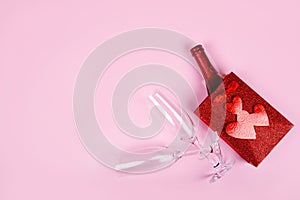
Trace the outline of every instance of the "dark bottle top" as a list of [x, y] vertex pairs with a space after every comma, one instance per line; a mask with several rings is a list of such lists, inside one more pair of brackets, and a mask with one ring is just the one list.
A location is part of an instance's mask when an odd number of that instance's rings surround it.
[[209, 60], [202, 45], [198, 44], [200, 45], [198, 45], [194, 47], [190, 50], [193, 56], [197, 62], [199, 66], [205, 81], [206, 82], [206, 86], [209, 94], [213, 93], [218, 86], [223, 82], [222, 78], [215, 68], [213, 66]]

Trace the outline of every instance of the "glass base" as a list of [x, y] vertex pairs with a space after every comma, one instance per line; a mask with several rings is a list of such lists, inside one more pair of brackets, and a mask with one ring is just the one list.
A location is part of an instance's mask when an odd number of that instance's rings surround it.
[[219, 165], [215, 167], [216, 172], [215, 172], [210, 180], [210, 183], [214, 183], [215, 182], [224, 176], [226, 173], [227, 172], [232, 168], [235, 163], [235, 161], [233, 161], [227, 164], [219, 164]]

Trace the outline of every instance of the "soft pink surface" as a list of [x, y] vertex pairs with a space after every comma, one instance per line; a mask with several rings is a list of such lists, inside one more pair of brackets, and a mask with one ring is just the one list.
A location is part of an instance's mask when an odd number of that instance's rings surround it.
[[[0, 110], [0, 200], [39, 199], [90, 199], [113, 200], [126, 199], [135, 200], [168, 199], [300, 199], [299, 186], [300, 182], [299, 163], [299, 119], [300, 107], [299, 82], [299, 65], [300, 23], [299, 0], [275, 1], [240, 1], [236, 0], [218, 1], [213, 0], [175, 1], [142, 1], [138, 0], [132, 1], [15, 1], [1, 0], [0, 5]], [[236, 158], [237, 162], [233, 169], [217, 184], [209, 184], [206, 176], [210, 169], [208, 162], [199, 160], [195, 157], [183, 158], [171, 167], [156, 173], [136, 176], [119, 174], [103, 166], [91, 157], [83, 147], [77, 135], [73, 120], [72, 105], [73, 86], [82, 63], [90, 52], [100, 43], [110, 37], [124, 31], [136, 28], [151, 26], [176, 30], [204, 44], [219, 67], [224, 72], [233, 71], [243, 79], [276, 108], [295, 124], [294, 128], [279, 144], [257, 169], [240, 159], [226, 144], [221, 147], [227, 156]]]

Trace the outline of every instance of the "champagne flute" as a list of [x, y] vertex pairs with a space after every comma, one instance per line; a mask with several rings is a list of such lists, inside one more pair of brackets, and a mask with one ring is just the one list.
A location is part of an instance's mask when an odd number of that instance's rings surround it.
[[224, 176], [225, 173], [231, 169], [234, 164], [234, 160], [228, 163], [224, 162], [224, 160], [219, 143], [219, 137], [217, 133], [208, 128], [207, 137], [213, 137], [212, 143], [207, 147], [202, 145], [198, 138], [197, 133], [197, 129], [194, 122], [190, 116], [187, 112], [183, 110], [181, 115], [170, 105], [166, 99], [162, 97], [159, 93], [156, 93], [152, 96], [151, 94], [149, 97], [153, 104], [157, 106], [160, 111], [171, 124], [175, 126], [175, 124], [180, 124], [183, 130], [180, 134], [181, 140], [184, 142], [189, 142], [192, 146], [196, 147], [196, 150], [188, 150], [180, 155], [182, 156], [191, 154], [198, 153], [200, 159], [206, 158], [212, 165], [214, 170], [213, 176], [210, 180], [211, 184], [215, 182], [219, 179]]

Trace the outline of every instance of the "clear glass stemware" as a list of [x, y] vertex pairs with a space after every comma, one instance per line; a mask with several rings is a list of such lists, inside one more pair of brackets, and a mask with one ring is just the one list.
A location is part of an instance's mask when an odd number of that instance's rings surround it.
[[231, 169], [234, 164], [234, 160], [227, 163], [224, 160], [219, 143], [219, 137], [217, 133], [208, 128], [207, 137], [214, 138], [209, 146], [204, 147], [199, 139], [199, 134], [205, 134], [199, 132], [193, 120], [190, 116], [187, 111], [181, 109], [181, 114], [177, 113], [175, 108], [170, 105], [167, 100], [158, 93], [153, 94], [155, 95], [150, 95], [149, 97], [153, 104], [157, 106], [161, 113], [164, 115], [168, 122], [175, 126], [179, 124], [182, 128], [182, 131], [180, 133], [182, 142], [189, 142], [193, 146], [197, 148], [193, 150], [190, 148], [183, 152], [181, 156], [189, 155], [198, 154], [199, 159], [207, 159], [212, 165], [214, 172], [210, 180], [211, 184], [212, 183], [223, 177], [226, 172]]

